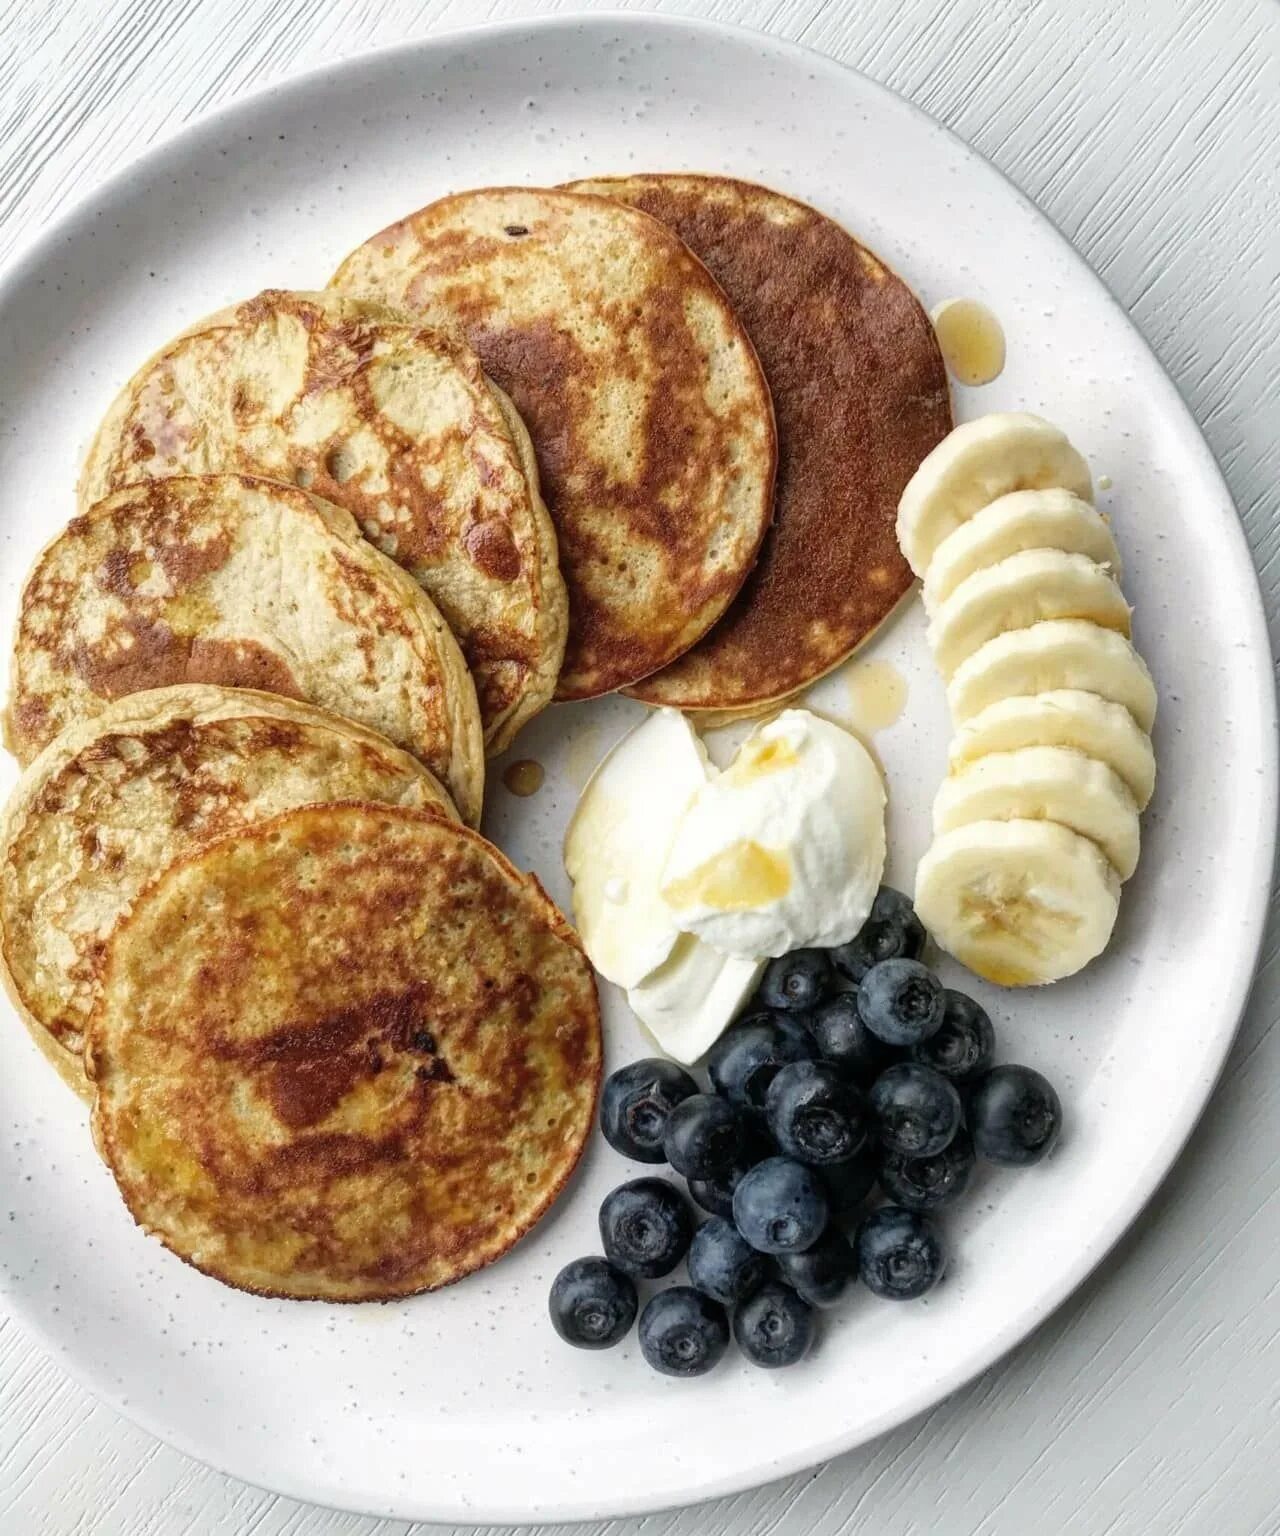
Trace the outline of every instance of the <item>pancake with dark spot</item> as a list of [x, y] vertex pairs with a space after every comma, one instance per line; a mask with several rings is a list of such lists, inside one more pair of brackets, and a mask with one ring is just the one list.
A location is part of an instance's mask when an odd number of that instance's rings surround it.
[[752, 184], [712, 177], [648, 175], [574, 183], [574, 189], [614, 197], [664, 222], [700, 257], [727, 295], [759, 353], [773, 397], [779, 439], [775, 516], [754, 570], [723, 620], [678, 662], [629, 690], [648, 703], [747, 715], [802, 689], [843, 660], [873, 632], [911, 585], [912, 574], [896, 543], [895, 520], [899, 495], [920, 462], [953, 426], [946, 373], [929, 318], [909, 288], [836, 223], [807, 206]]
[[751, 568], [771, 514], [776, 445], [768, 389], [750, 342], [707, 270], [666, 227], [617, 202], [555, 191], [498, 188], [445, 197], [374, 236], [343, 262], [332, 285], [386, 300], [471, 343], [488, 374], [511, 396], [533, 439], [569, 595], [570, 636], [556, 697], [585, 698], [620, 688], [666, 665], [702, 636], [727, 607]]
[[139, 891], [169, 864], [216, 836], [302, 804], [351, 799], [438, 808], [442, 816], [457, 816], [445, 790], [420, 761], [377, 734], [311, 704], [259, 692], [200, 684], [161, 688], [128, 696], [58, 736], [27, 769], [6, 807], [0, 845], [0, 966], [37, 1041], [73, 1085], [86, 1092], [79, 1056], [106, 940]]
[[594, 976], [574, 933], [533, 877], [519, 873], [479, 835], [429, 813], [350, 802], [303, 808], [215, 841], [161, 875], [113, 932], [86, 1049], [99, 1145], [137, 1222], [195, 1267], [231, 1285], [264, 1294], [346, 1301], [388, 1299], [442, 1286], [500, 1257], [548, 1210], [578, 1161], [593, 1120], [603, 1054]]
[[439, 606], [463, 650], [475, 680], [489, 752], [500, 752], [552, 696], [567, 633], [567, 606], [551, 521], [542, 502], [532, 444], [510, 400], [485, 376], [473, 351], [381, 304], [340, 295], [269, 291], [199, 321], [146, 362], [125, 386], [104, 419], [87, 456], [79, 488], [82, 509], [130, 483], [175, 475], [232, 471], [268, 476], [304, 487], [349, 511], [369, 539], [411, 574]]
[[411, 576], [364, 539], [348, 513], [292, 486], [250, 476], [212, 475], [145, 480], [107, 498], [76, 518], [43, 550], [21, 596], [7, 725], [9, 745], [25, 765], [68, 725], [97, 716], [114, 700], [152, 688], [201, 683], [265, 690], [317, 704], [379, 733], [419, 758], [446, 784], [465, 820], [478, 822], [483, 791], [484, 749], [475, 690], [457, 644], [436, 607]]

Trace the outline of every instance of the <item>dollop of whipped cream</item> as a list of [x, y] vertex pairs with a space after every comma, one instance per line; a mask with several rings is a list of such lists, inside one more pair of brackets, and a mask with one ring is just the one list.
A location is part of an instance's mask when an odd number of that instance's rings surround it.
[[884, 790], [876, 765], [854, 736], [805, 710], [788, 710], [752, 733], [729, 768], [719, 773], [687, 720], [674, 709], [657, 710], [609, 753], [587, 784], [566, 835], [564, 858], [574, 889], [574, 912], [587, 953], [600, 973], [626, 990], [632, 1010], [673, 1058], [691, 1064], [714, 1043], [754, 990], [766, 960], [795, 948], [845, 943], [862, 927], [879, 885], [885, 859]]
[[802, 947], [831, 947], [853, 938], [868, 917], [885, 864], [885, 792], [878, 768], [855, 736], [809, 711], [788, 709], [756, 730], [745, 742], [730, 767], [698, 786], [678, 823], [660, 878], [660, 892], [679, 927], [727, 956], [775, 957]]

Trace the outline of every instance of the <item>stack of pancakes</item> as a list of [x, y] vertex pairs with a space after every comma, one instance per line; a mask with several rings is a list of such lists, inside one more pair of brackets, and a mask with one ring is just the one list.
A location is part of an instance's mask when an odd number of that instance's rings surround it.
[[108, 411], [83, 465], [78, 514], [42, 553], [21, 599], [7, 729], [25, 772], [7, 811], [0, 881], [0, 950], [11, 989], [42, 1050], [92, 1103], [95, 1137], [136, 1220], [189, 1262], [232, 1284], [272, 1294], [348, 1300], [403, 1295], [455, 1279], [502, 1253], [544, 1212], [578, 1160], [593, 1114], [602, 1053], [594, 979], [575, 935], [532, 877], [518, 873], [479, 833], [486, 763], [551, 701], [619, 691], [714, 718], [757, 713], [805, 687], [848, 655], [890, 611], [911, 580], [893, 531], [902, 486], [951, 424], [944, 370], [927, 318], [905, 285], [828, 218], [766, 189], [713, 178], [649, 175], [548, 190], [489, 189], [445, 198], [367, 241], [320, 294], [271, 290], [195, 324], [141, 366]]

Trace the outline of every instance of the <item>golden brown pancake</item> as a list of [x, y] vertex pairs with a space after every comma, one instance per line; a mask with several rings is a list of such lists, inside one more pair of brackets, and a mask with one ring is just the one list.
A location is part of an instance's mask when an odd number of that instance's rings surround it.
[[34, 1036], [71, 1082], [86, 1090], [79, 1058], [84, 1027], [95, 999], [106, 940], [139, 891], [168, 865], [220, 834], [302, 804], [356, 798], [456, 813], [443, 787], [419, 761], [377, 734], [313, 705], [260, 692], [207, 685], [180, 685], [131, 695], [59, 735], [26, 770], [5, 810], [0, 856], [0, 954], [6, 979]]
[[385, 299], [470, 342], [487, 372], [511, 396], [532, 435], [569, 593], [570, 635], [556, 697], [584, 698], [614, 690], [664, 666], [697, 640], [723, 612], [751, 567], [771, 513], [776, 444], [768, 390], [750, 342], [706, 269], [667, 228], [620, 203], [561, 191], [497, 188], [447, 196], [376, 235], [344, 261], [332, 284]]
[[351, 718], [418, 756], [446, 784], [465, 819], [478, 823], [483, 792], [484, 750], [474, 686], [454, 638], [432, 601], [409, 575], [361, 536], [349, 513], [293, 486], [251, 476], [209, 475], [146, 480], [114, 494], [76, 518], [43, 550], [23, 591], [16, 637], [7, 723], [9, 744], [24, 765], [68, 725], [102, 712], [111, 701], [148, 689], [190, 682], [256, 688], [307, 701]]
[[894, 533], [898, 499], [912, 472], [952, 426], [946, 371], [928, 317], [908, 287], [837, 224], [806, 205], [751, 184], [716, 177], [645, 175], [573, 183], [574, 189], [615, 197], [664, 222], [702, 259], [731, 302], [756, 347], [773, 395], [779, 448], [775, 514], [757, 563], [731, 608], [706, 638], [675, 663], [628, 690], [648, 703], [737, 714], [754, 712], [807, 686], [848, 656], [886, 617], [913, 580]]
[[382, 304], [338, 294], [271, 290], [197, 322], [141, 366], [114, 402], [90, 447], [80, 482], [81, 509], [138, 480], [234, 470], [298, 484], [350, 512], [367, 536], [411, 574], [436, 602], [460, 643], [476, 682], [488, 749], [498, 753], [552, 697], [567, 632], [567, 603], [558, 567], [554, 530], [541, 499], [533, 448], [512, 404], [484, 375], [473, 352]]
[[601, 1067], [600, 1019], [594, 979], [575, 934], [532, 876], [522, 875], [477, 834], [429, 813], [352, 803], [306, 807], [230, 835], [171, 867], [138, 900], [111, 939], [86, 1051], [100, 1145], [134, 1218], [180, 1257], [230, 1285], [270, 1295], [337, 1300], [387, 1299], [441, 1286], [501, 1256], [543, 1215], [570, 1176], [591, 1127]]

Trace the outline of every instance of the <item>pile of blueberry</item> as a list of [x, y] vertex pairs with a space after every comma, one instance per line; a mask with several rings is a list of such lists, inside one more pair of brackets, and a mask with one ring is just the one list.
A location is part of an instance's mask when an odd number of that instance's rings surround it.
[[[686, 1256], [689, 1282], [656, 1291], [640, 1313], [639, 1342], [647, 1362], [663, 1374], [694, 1377], [714, 1367], [726, 1350], [731, 1332], [744, 1356], [764, 1368], [790, 1365], [805, 1355], [814, 1334], [814, 1309], [833, 1306], [856, 1277], [876, 1296], [899, 1301], [923, 1296], [941, 1279], [948, 1259], [945, 1238], [933, 1214], [963, 1196], [978, 1156], [1006, 1166], [1033, 1164], [1051, 1149], [1061, 1125], [1061, 1104], [1042, 1075], [1022, 1065], [995, 1066], [991, 1019], [975, 1001], [945, 987], [921, 960], [926, 934], [906, 897], [883, 887], [859, 936], [834, 950], [800, 950], [770, 963], [751, 1007], [719, 1040], [707, 1059], [710, 1093], [669, 1059], [649, 1058], [624, 1067], [605, 1082], [601, 1111], [602, 1131], [612, 1147], [634, 1161], [670, 1164], [709, 1219], [696, 1227], [690, 1203], [673, 1182], [652, 1176], [629, 1181], [606, 1196], [599, 1217], [604, 1256], [574, 1260], [556, 1278], [550, 1296], [551, 1321], [565, 1341], [584, 1348], [608, 1348], [626, 1335], [640, 1310], [635, 1280], [667, 1277]], [[868, 1205], [876, 1187], [888, 1203]]]

